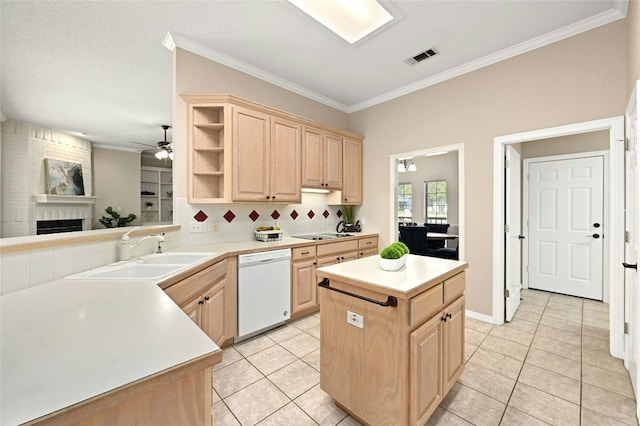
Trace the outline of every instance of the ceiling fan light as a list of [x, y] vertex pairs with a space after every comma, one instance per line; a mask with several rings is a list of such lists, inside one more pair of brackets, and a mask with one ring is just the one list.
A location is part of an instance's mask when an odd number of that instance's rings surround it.
[[173, 151], [170, 151], [168, 155], [171, 160], [173, 161], [174, 157]]
[[160, 160], [168, 157], [168, 154], [166, 150], [162, 149], [155, 153], [155, 157]]

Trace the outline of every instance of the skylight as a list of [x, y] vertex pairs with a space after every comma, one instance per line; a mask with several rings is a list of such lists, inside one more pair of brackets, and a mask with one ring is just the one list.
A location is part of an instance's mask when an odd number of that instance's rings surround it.
[[375, 0], [287, 0], [351, 44], [355, 43], [392, 20], [393, 16]]

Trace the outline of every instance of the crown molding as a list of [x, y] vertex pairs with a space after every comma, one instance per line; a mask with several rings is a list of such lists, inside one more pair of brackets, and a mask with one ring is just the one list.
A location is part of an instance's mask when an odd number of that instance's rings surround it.
[[617, 0], [614, 8], [578, 22], [540, 36], [495, 53], [451, 69], [447, 71], [383, 94], [353, 105], [348, 108], [347, 113], [353, 113], [411, 93], [482, 68], [511, 58], [599, 27], [626, 17], [626, 12], [629, 0]]
[[273, 74], [239, 60], [228, 55], [195, 42], [175, 33], [168, 32], [162, 44], [168, 49], [173, 51], [178, 47], [285, 89], [345, 113], [353, 113], [394, 99], [460, 76], [571, 37], [613, 22], [626, 17], [629, 0], [615, 0], [613, 8], [594, 16], [492, 54], [467, 63], [430, 77], [349, 106], [305, 88]]
[[[188, 51], [257, 78], [330, 107], [346, 113], [349, 107], [330, 98], [319, 94], [273, 74], [239, 60], [219, 51], [215, 50], [192, 41], [175, 33], [169, 33], [165, 39], [164, 45], [171, 51], [177, 47]], [[173, 45], [173, 49], [169, 48]]]
[[128, 147], [111, 145], [99, 143], [91, 143], [92, 147], [93, 148], [97, 148], [113, 150], [124, 151], [131, 152], [140, 153], [144, 150], [140, 149], [132, 148]]

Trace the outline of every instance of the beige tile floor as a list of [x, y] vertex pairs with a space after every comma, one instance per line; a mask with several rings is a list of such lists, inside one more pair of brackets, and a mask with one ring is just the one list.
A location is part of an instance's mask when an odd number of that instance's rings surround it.
[[[525, 289], [521, 305], [512, 322], [500, 327], [466, 318], [466, 370], [426, 425], [571, 425], [596, 426], [637, 425], [635, 418], [636, 404], [628, 375], [621, 361], [608, 355], [608, 305], [578, 298]], [[246, 425], [302, 426], [309, 425], [360, 425], [338, 407], [319, 387], [319, 315], [317, 313], [224, 350], [222, 362], [215, 367], [213, 417], [215, 426]]]

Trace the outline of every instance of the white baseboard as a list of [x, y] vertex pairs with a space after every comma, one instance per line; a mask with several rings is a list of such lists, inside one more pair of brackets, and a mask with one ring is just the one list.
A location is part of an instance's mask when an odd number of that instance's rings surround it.
[[488, 323], [493, 324], [497, 324], [492, 316], [487, 315], [468, 310], [465, 310], [465, 316], [474, 319]]

